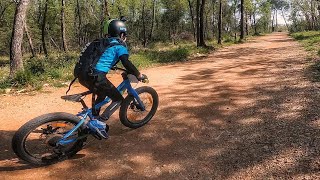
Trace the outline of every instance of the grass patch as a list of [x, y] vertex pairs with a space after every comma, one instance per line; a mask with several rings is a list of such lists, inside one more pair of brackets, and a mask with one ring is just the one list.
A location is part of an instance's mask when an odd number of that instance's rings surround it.
[[165, 46], [159, 46], [158, 44], [154, 45], [152, 49], [139, 49], [141, 50], [134, 49], [135, 53], [132, 55], [130, 57], [133, 63], [139, 68], [144, 68], [149, 67], [155, 65], [166, 64], [176, 62], [181, 62], [186, 61], [190, 58], [194, 57], [201, 54], [203, 55], [207, 54], [214, 49], [211, 46], [210, 42], [208, 42], [208, 48], [196, 47], [195, 43], [189, 44], [180, 44], [178, 45], [168, 44]]
[[[16, 73], [15, 77], [11, 79], [8, 78], [9, 72], [9, 65], [7, 64], [0, 67], [0, 87], [2, 94], [4, 91], [2, 90], [9, 88], [20, 89], [25, 88], [29, 90], [39, 90], [47, 83], [55, 87], [60, 87], [64, 86], [61, 81], [68, 81], [73, 78], [73, 69], [76, 62], [78, 58], [78, 53], [72, 53], [64, 54], [53, 53], [47, 57], [43, 56], [38, 56], [34, 58], [26, 58], [24, 61], [24, 71], [20, 71]], [[0, 57], [0, 63], [6, 61]]]
[[[306, 32], [302, 32], [292, 33], [291, 36], [300, 42], [304, 47], [307, 51], [309, 51], [312, 57], [311, 59], [312, 63], [311, 64], [308, 68], [308, 70], [310, 70], [312, 81], [320, 82], [320, 59], [319, 61], [320, 53], [320, 31], [308, 31]], [[313, 58], [315, 57], [317, 57], [318, 58]]]
[[307, 51], [310, 51], [316, 54], [319, 54], [320, 48], [320, 31], [309, 31], [305, 32], [301, 32], [293, 33], [290, 35], [297, 40], [305, 47]]

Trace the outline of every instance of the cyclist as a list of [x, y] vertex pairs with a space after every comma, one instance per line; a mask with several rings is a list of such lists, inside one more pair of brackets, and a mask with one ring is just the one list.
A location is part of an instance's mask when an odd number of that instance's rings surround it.
[[102, 122], [108, 119], [113, 112], [120, 107], [123, 97], [114, 85], [106, 78], [106, 74], [110, 71], [110, 69], [114, 66], [120, 61], [129, 73], [135, 75], [138, 80], [142, 80], [147, 79], [146, 75], [141, 74], [138, 70], [129, 60], [129, 53], [126, 45], [127, 31], [125, 24], [125, 20], [109, 20], [104, 23], [103, 30], [104, 35], [109, 39], [111, 46], [107, 48], [98, 61], [94, 69], [94, 84], [96, 91], [97, 98], [95, 104], [102, 102], [107, 96], [111, 98], [112, 102], [99, 117], [100, 109], [93, 109], [93, 115], [95, 118], [95, 120], [89, 122], [89, 126], [95, 129], [99, 136], [103, 138], [107, 138], [109, 134], [107, 134], [109, 127], [106, 123]]

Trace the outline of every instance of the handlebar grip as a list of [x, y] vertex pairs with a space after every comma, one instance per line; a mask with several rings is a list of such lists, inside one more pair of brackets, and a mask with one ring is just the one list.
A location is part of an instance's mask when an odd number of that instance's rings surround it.
[[149, 83], [149, 79], [146, 79], [142, 80], [142, 82], [148, 84]]

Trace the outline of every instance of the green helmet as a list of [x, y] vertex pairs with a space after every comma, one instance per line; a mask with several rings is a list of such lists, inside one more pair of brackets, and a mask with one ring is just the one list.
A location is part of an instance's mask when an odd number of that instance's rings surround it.
[[112, 19], [104, 22], [103, 31], [104, 34], [107, 34], [112, 37], [118, 37], [122, 34], [126, 35], [127, 34], [127, 30], [124, 22], [125, 21]]

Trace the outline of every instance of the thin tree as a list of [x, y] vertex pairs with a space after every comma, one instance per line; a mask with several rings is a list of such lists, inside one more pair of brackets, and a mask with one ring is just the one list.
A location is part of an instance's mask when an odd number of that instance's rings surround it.
[[78, 42], [79, 46], [83, 45], [81, 44], [82, 34], [81, 27], [82, 29], [82, 22], [81, 13], [79, 0], [75, 1], [77, 2], [77, 9], [78, 23]]
[[240, 25], [240, 41], [244, 40], [245, 35], [244, 22], [245, 24], [244, 19], [244, 0], [241, 0], [240, 9], [241, 14]]
[[216, 11], [215, 13], [215, 8], [216, 0], [212, 0], [212, 27], [213, 39], [215, 37], [216, 31], [215, 32], [216, 26], [215, 18], [216, 14], [215, 16]]
[[102, 38], [104, 36], [103, 31], [103, 27], [104, 27], [103, 25], [106, 20], [110, 20], [110, 15], [108, 7], [108, 2], [107, 0], [103, 0], [102, 2], [101, 9], [101, 23], [100, 34]]
[[222, 9], [222, 0], [219, 0], [219, 11], [218, 26], [218, 44], [222, 44], [222, 12], [223, 14]]
[[150, 31], [149, 36], [149, 40], [152, 41], [153, 36], [154, 26], [156, 18], [156, 11], [155, 13], [156, 5], [156, 0], [153, 0], [152, 7], [152, 18]]
[[200, 8], [200, 13], [199, 11], [200, 17], [199, 22], [200, 20], [199, 29], [199, 42], [198, 46], [205, 47], [206, 45], [204, 39], [204, 14], [205, 4], [205, 0], [202, 0]]
[[197, 12], [196, 22], [197, 32], [197, 46], [200, 47], [205, 47], [206, 45], [204, 39], [204, 14], [205, 4], [205, 0], [197, 0], [196, 10]]
[[31, 36], [29, 32], [28, 27], [26, 21], [24, 23], [24, 30], [28, 40], [28, 45], [29, 43], [30, 50], [32, 54], [32, 57], [35, 57], [35, 52]]
[[65, 0], [61, 0], [61, 32], [62, 44], [62, 48], [65, 53], [68, 50], [66, 42], [65, 27]]
[[200, 39], [200, 24], [199, 26], [200, 22], [200, 12], [199, 14], [200, 8], [200, 0], [197, 0], [196, 3], [196, 38], [197, 46], [199, 45]]
[[48, 0], [45, 0], [45, 4], [43, 16], [41, 28], [41, 35], [42, 35], [41, 37], [43, 50], [45, 55], [48, 56], [48, 53], [45, 40], [46, 30], [45, 32], [46, 28], [46, 20], [48, 8]]
[[20, 0], [17, 5], [15, 12], [13, 27], [11, 40], [10, 49], [10, 73], [9, 75], [12, 79], [18, 70], [23, 70], [22, 51], [23, 32], [25, 19], [26, 15], [27, 7], [29, 3], [29, 0]]
[[145, 12], [146, 0], [143, 0], [142, 7], [142, 15], [141, 13], [142, 19], [142, 29], [143, 41], [142, 43], [145, 48], [147, 43], [146, 27], [145, 16]]
[[109, 20], [110, 18], [110, 13], [108, 7], [108, 1], [106, 0], [104, 0], [104, 15], [105, 19]]
[[257, 7], [257, 3], [255, 0], [254, 2], [253, 17], [254, 29], [254, 33], [255, 31], [254, 35], [258, 35], [257, 28], [256, 19]]
[[192, 25], [192, 28], [194, 40], [196, 40], [196, 29], [194, 19], [194, 15], [193, 8], [192, 4], [194, 4], [190, 1], [192, 0], [188, 0], [188, 4], [190, 13], [190, 17]]

